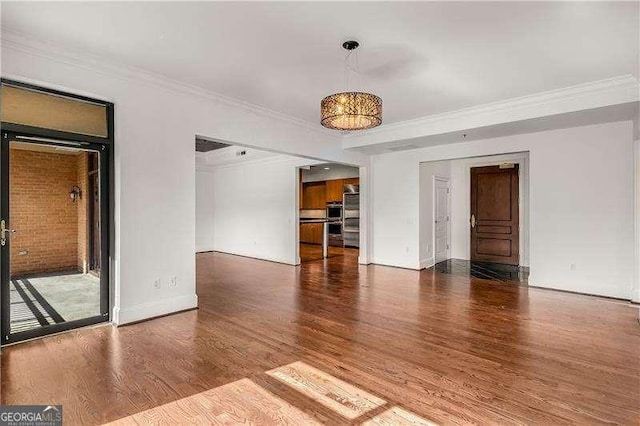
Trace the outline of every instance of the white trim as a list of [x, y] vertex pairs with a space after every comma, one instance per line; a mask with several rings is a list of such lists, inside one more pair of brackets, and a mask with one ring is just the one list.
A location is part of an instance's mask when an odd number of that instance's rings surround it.
[[640, 84], [635, 76], [629, 74], [620, 76], [505, 100], [494, 102], [453, 111], [394, 123], [368, 130], [366, 133], [350, 134], [343, 138], [343, 148], [365, 147], [388, 142], [445, 134], [453, 132], [566, 113], [632, 102], [638, 102], [640, 98]]
[[384, 260], [374, 259], [371, 263], [375, 265], [382, 266], [398, 268], [410, 270], [419, 271], [422, 269], [425, 269], [420, 266], [420, 260], [416, 263], [410, 263]]
[[245, 257], [257, 260], [273, 262], [287, 265], [296, 266], [295, 259], [289, 259], [282, 257], [277, 257], [265, 256], [261, 254], [257, 255], [250, 252], [243, 252], [226, 250], [222, 250], [216, 249], [215, 252], [220, 253], [238, 256]]
[[152, 302], [140, 304], [125, 308], [114, 307], [113, 312], [113, 324], [118, 325], [123, 325], [129, 323], [135, 322], [182, 311], [190, 309], [197, 308], [198, 304], [198, 298], [196, 294], [174, 297]]
[[[257, 115], [266, 116], [270, 118], [287, 122], [323, 134], [335, 136], [335, 132], [325, 128], [320, 125], [260, 106], [193, 85], [169, 78], [159, 74], [128, 65], [108, 62], [102, 57], [75, 50], [47, 41], [38, 40], [14, 29], [4, 27], [1, 34], [0, 43], [3, 47], [46, 58], [57, 62], [82, 68], [97, 73], [126, 80], [133, 79], [174, 91], [222, 103], [228, 106], [239, 108]], [[91, 95], [102, 100], [103, 96]], [[24, 77], [19, 80], [25, 81]]]
[[[210, 164], [196, 164], [196, 171], [204, 171], [213, 172], [218, 169], [223, 169], [227, 168], [240, 167], [258, 163], [271, 165], [276, 164], [285, 164], [290, 161], [293, 165], [299, 162], [302, 157], [297, 157], [294, 155], [280, 154], [278, 155], [238, 161], [214, 165]], [[309, 164], [314, 165], [322, 162], [318, 160], [309, 160]]]
[[208, 246], [203, 248], [202, 247], [196, 249], [196, 254], [203, 253], [205, 253], [215, 251], [215, 248], [212, 246]]
[[[51, 42], [36, 39], [14, 29], [4, 26], [2, 30], [0, 41], [2, 47], [44, 58], [129, 82], [133, 79], [180, 93], [218, 102], [231, 107], [238, 108], [256, 115], [302, 127], [322, 135], [342, 138], [344, 148], [354, 148], [469, 129], [619, 104], [640, 101], [640, 86], [636, 77], [629, 74], [505, 100], [389, 124], [360, 133], [355, 133], [339, 136], [333, 131], [311, 122], [177, 80], [171, 79], [156, 73], [127, 65], [112, 63], [99, 56], [75, 50]], [[39, 81], [30, 80], [20, 76], [5, 75], [5, 77], [63, 90], [113, 102], [102, 95], [83, 92]]]
[[431, 258], [420, 259], [420, 269], [424, 269], [432, 267], [435, 265], [435, 261], [434, 257], [429, 257]]
[[360, 230], [359, 235], [359, 252], [358, 263], [361, 264], [366, 265], [371, 263], [370, 246], [369, 242], [372, 241], [370, 235], [372, 216], [372, 211], [370, 203], [371, 186], [370, 171], [370, 167], [359, 167], [359, 186], [360, 190], [359, 201], [360, 216], [359, 223]]
[[634, 162], [634, 218], [634, 271], [633, 284], [630, 299], [634, 302], [640, 303], [640, 140], [636, 140], [633, 142]]
[[295, 172], [294, 174], [295, 182], [295, 189], [294, 193], [295, 197], [294, 225], [295, 229], [294, 237], [295, 247], [295, 256], [296, 266], [302, 263], [300, 255], [300, 208], [302, 207], [300, 204], [301, 192], [301, 177], [302, 169], [308, 166], [299, 166], [294, 168]]

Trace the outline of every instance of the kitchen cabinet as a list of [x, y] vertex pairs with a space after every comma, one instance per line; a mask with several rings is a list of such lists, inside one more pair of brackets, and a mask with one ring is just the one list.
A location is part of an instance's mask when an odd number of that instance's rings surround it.
[[300, 226], [300, 242], [303, 243], [318, 244], [322, 244], [323, 238], [323, 223], [301, 223]]
[[344, 182], [343, 184], [344, 179], [338, 179], [334, 180], [330, 180], [326, 181], [326, 203], [333, 202], [342, 202], [343, 188]]
[[359, 178], [349, 178], [347, 179], [339, 179], [316, 182], [307, 182], [301, 184], [301, 194], [300, 206], [304, 209], [325, 209], [327, 203], [334, 202], [343, 202], [343, 197], [344, 185], [349, 184], [359, 185]]
[[308, 182], [303, 184], [302, 209], [326, 209], [326, 185], [324, 181], [321, 182]]

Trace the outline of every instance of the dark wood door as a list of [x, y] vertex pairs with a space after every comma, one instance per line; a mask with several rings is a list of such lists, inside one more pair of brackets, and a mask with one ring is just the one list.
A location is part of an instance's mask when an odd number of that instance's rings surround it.
[[471, 260], [514, 265], [519, 265], [519, 191], [518, 165], [514, 164], [509, 168], [502, 168], [498, 166], [481, 167], [471, 168]]

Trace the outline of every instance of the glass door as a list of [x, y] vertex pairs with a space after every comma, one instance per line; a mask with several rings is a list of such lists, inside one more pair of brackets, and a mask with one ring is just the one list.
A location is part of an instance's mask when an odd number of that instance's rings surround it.
[[0, 203], [0, 249], [2, 345], [108, 320], [109, 297], [108, 264], [108, 148], [106, 144], [51, 139], [31, 135], [3, 132], [0, 150], [0, 181], [2, 192]]

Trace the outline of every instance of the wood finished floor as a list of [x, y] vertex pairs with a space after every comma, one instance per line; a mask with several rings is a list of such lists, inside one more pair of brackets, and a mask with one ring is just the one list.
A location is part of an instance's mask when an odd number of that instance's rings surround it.
[[[215, 253], [197, 255], [197, 287], [200, 309], [120, 328], [104, 327], [86, 329], [3, 348], [1, 362], [1, 404], [63, 404], [65, 424], [95, 424], [113, 421], [176, 424], [180, 410], [209, 410], [222, 413], [213, 420], [208, 413], [193, 413], [191, 421], [205, 423], [237, 423], [237, 417], [258, 423], [299, 423], [302, 419], [327, 424], [410, 422], [505, 424], [638, 424], [640, 409], [640, 330], [637, 307], [617, 301], [428, 271], [421, 272], [378, 266], [357, 266], [355, 256], [341, 256], [296, 267]], [[333, 382], [296, 388], [292, 366], [307, 366]], [[241, 396], [243, 406], [239, 408], [234, 401]]]
[[[301, 262], [305, 262], [323, 260], [322, 253], [322, 245], [314, 244], [300, 243], [300, 254]], [[347, 262], [357, 262], [357, 258], [359, 254], [358, 248], [329, 246], [328, 249], [328, 258], [332, 259], [338, 257], [346, 257]]]

